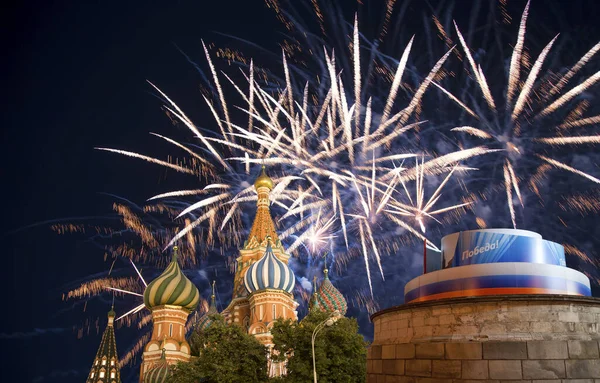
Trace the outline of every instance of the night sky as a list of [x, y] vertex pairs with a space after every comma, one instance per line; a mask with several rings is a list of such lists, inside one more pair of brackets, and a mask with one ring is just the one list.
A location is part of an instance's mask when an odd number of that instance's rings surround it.
[[[2, 279], [4, 304], [0, 342], [3, 381], [9, 376], [20, 382], [84, 382], [100, 339], [94, 331], [79, 341], [72, 327], [83, 324], [82, 305], [61, 301], [62, 294], [88, 276], [106, 271], [102, 251], [82, 237], [55, 235], [43, 221], [72, 217], [93, 217], [110, 213], [115, 194], [139, 202], [166, 189], [159, 184], [165, 181], [157, 167], [94, 150], [97, 145], [155, 154], [149, 131], [168, 132], [172, 126], [145, 80], [151, 80], [177, 99], [179, 105], [196, 119], [203, 117], [193, 112], [202, 102], [199, 91], [200, 75], [177, 48], [185, 51], [194, 61], [204, 60], [200, 39], [227, 41], [219, 32], [242, 37], [277, 52], [278, 32], [284, 32], [262, 0], [240, 0], [223, 2], [193, 1], [131, 2], [23, 2], [2, 12], [3, 69], [2, 157], [0, 175], [3, 180], [2, 259]], [[600, 7], [595, 1], [563, 1], [547, 11], [540, 6], [547, 0], [534, 0], [532, 22], [543, 21], [557, 32], [563, 27], [586, 30], [591, 45], [600, 39], [595, 19]], [[103, 312], [109, 310], [107, 306], [90, 308], [100, 316], [101, 331], [105, 324]], [[124, 371], [123, 382], [134, 382], [135, 372], [129, 368]], [[117, 341], [121, 346], [131, 340], [117, 332]], [[470, 7], [470, 0], [461, 0], [457, 10]], [[518, 1], [514, 8], [521, 11], [525, 2]], [[512, 17], [521, 17], [518, 10]]]

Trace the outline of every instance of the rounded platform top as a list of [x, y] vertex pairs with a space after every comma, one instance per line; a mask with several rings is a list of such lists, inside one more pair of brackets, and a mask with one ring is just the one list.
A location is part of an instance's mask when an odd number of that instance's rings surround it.
[[491, 233], [512, 235], [519, 236], [529, 237], [533, 238], [542, 239], [542, 235], [538, 233], [532, 231], [519, 229], [503, 228], [491, 228], [487, 229], [482, 229], [468, 230], [450, 234], [443, 237], [442, 240], [445, 238], [458, 235], [461, 233]]

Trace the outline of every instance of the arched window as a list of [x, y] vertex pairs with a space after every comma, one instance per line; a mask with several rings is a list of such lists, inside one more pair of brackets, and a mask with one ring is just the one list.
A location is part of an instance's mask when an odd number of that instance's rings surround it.
[[110, 365], [113, 366], [115, 365], [115, 361], [114, 357], [112, 358], [111, 359]]
[[173, 333], [173, 326], [172, 322], [169, 326], [169, 337], [172, 337]]
[[101, 364], [102, 366], [106, 365], [106, 357], [103, 357]]
[[243, 321], [243, 325], [246, 331], [248, 331], [250, 323], [250, 318], [247, 316], [246, 316]]
[[99, 378], [104, 378], [105, 374], [105, 371], [101, 370], [103, 371], [100, 371], [99, 376]]
[[116, 373], [113, 369], [110, 374], [110, 378], [113, 379], [117, 378], [116, 377]]

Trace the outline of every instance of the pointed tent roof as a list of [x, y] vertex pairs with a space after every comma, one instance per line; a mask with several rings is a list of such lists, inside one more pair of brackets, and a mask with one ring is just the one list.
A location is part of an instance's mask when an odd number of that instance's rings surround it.
[[120, 377], [119, 362], [117, 352], [115, 335], [114, 330], [114, 320], [115, 316], [114, 307], [112, 307], [108, 314], [108, 324], [103, 334], [101, 342], [86, 381], [86, 383], [97, 383], [101, 382], [106, 383], [121, 383]]
[[266, 173], [264, 165], [263, 165], [261, 173], [255, 182], [254, 186], [258, 194], [257, 211], [246, 243], [245, 248], [253, 248], [263, 243], [269, 235], [274, 244], [279, 241], [270, 212], [269, 203], [269, 193], [273, 188], [273, 182], [269, 176]]

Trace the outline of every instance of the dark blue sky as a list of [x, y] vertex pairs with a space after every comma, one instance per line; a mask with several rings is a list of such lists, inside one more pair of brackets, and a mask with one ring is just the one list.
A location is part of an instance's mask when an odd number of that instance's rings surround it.
[[[194, 110], [200, 103], [199, 74], [176, 49], [175, 44], [197, 60], [202, 60], [200, 39], [215, 40], [215, 31], [243, 37], [276, 51], [277, 31], [283, 32], [272, 13], [261, 0], [232, 1], [92, 2], [22, 2], [1, 12], [3, 81], [2, 143], [0, 176], [3, 181], [2, 260], [2, 279], [5, 299], [0, 333], [1, 367], [4, 375], [18, 373], [12, 381], [31, 382], [80, 382], [84, 380], [100, 338], [95, 335], [78, 340], [72, 328], [81, 324], [83, 307], [61, 302], [61, 295], [80, 278], [105, 271], [102, 252], [82, 238], [54, 235], [46, 225], [17, 230], [32, 224], [58, 218], [103, 215], [110, 211], [113, 199], [100, 193], [112, 193], [139, 202], [157, 193], [160, 174], [155, 168], [92, 150], [97, 145], [154, 153], [148, 142], [147, 131], [168, 131], [171, 126], [145, 81], [151, 80], [176, 97], [183, 110]], [[599, 6], [593, 1], [564, 1], [550, 10], [539, 5], [547, 0], [534, 0], [535, 20], [548, 23], [550, 29], [561, 30], [560, 24], [597, 32], [593, 27]], [[460, 0], [457, 12], [470, 8], [470, 0]], [[103, 307], [97, 307], [101, 328], [105, 325]], [[524, 2], [518, 1], [514, 8], [522, 10]], [[117, 341], [128, 342], [117, 333]]]

